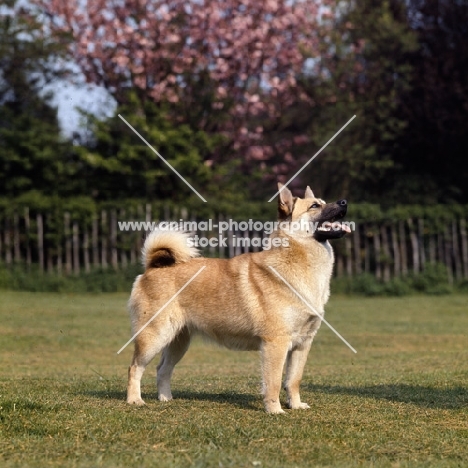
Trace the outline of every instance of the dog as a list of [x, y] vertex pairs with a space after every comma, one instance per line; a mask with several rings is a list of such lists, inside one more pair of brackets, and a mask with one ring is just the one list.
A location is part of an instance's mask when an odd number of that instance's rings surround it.
[[[283, 368], [286, 368], [284, 385], [287, 395], [287, 407], [291, 409], [308, 409], [308, 405], [301, 401], [299, 388], [310, 347], [321, 323], [321, 317], [329, 297], [334, 257], [329, 240], [343, 237], [351, 229], [339, 221], [347, 212], [347, 201], [343, 199], [329, 204], [316, 197], [308, 186], [303, 198], [294, 197], [287, 187], [278, 183], [278, 229], [271, 234], [272, 239], [281, 239], [271, 249], [253, 253], [246, 253], [230, 259], [211, 259], [199, 257], [199, 251], [188, 242], [189, 234], [178, 231], [153, 231], [146, 239], [142, 250], [145, 272], [136, 278], [129, 301], [132, 335], [138, 334], [134, 340], [134, 354], [128, 373], [127, 403], [144, 406], [141, 396], [140, 382], [145, 368], [159, 352], [163, 352], [157, 370], [157, 387], [159, 401], [172, 400], [171, 377], [175, 366], [186, 353], [193, 335], [200, 334], [230, 349], [239, 350], [260, 350], [262, 363], [264, 405], [267, 413], [284, 413], [280, 403], [280, 396]], [[304, 299], [313, 309], [305, 304]]]

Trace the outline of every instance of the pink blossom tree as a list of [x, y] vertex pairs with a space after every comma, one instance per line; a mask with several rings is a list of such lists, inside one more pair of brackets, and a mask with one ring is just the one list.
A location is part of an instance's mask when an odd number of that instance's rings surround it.
[[[298, 85], [297, 76], [305, 71], [308, 59], [318, 56], [322, 26], [319, 16], [331, 14], [326, 1], [311, 0], [91, 0], [32, 0], [49, 19], [48, 26], [54, 34], [70, 34], [70, 52], [89, 83], [104, 86], [119, 103], [123, 103], [129, 88], [135, 90], [142, 101], [149, 99], [170, 109], [170, 113], [175, 122], [189, 123], [192, 127], [225, 136], [230, 150], [248, 161], [254, 160], [265, 166], [276, 151], [284, 151], [294, 141], [279, 141], [275, 145], [265, 137], [263, 122], [268, 121], [272, 128], [279, 123], [285, 110], [299, 100], [308, 100], [307, 96]], [[286, 167], [278, 165], [275, 170], [282, 172]]]

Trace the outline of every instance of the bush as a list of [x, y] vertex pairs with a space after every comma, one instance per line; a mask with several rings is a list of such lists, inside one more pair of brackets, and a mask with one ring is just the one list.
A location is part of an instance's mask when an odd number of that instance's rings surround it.
[[[136, 276], [142, 273], [142, 267], [138, 264], [129, 266], [125, 269], [118, 270], [97, 268], [87, 273], [83, 272], [79, 275], [60, 276], [55, 273], [41, 273], [35, 264], [28, 269], [25, 265], [0, 266], [0, 290], [14, 290], [36, 292], [63, 292], [86, 293], [119, 292], [130, 292], [131, 288]], [[332, 293], [368, 296], [403, 296], [413, 293], [419, 293], [440, 295], [452, 293], [455, 289], [448, 283], [445, 265], [428, 265], [422, 273], [404, 278], [394, 278], [388, 282], [384, 282], [367, 273], [349, 277], [334, 278], [331, 285]], [[456, 290], [460, 292], [468, 292], [468, 281], [464, 280], [458, 284]]]
[[378, 281], [372, 274], [363, 274], [355, 276], [338, 278], [332, 281], [332, 291], [335, 292], [345, 294], [354, 294], [368, 296], [374, 296], [383, 294], [383, 284]]
[[4, 267], [0, 267], [0, 289], [25, 291], [34, 292], [65, 292], [84, 293], [88, 292], [92, 293], [111, 292], [130, 292], [134, 280], [137, 275], [141, 273], [141, 267], [138, 265], [131, 265], [124, 270], [102, 269], [95, 269], [88, 273], [82, 273], [78, 275], [60, 276], [55, 273], [43, 273], [34, 265], [29, 269], [24, 266], [17, 265], [9, 268]]
[[392, 296], [403, 296], [411, 294], [413, 290], [408, 282], [403, 280], [400, 278], [395, 278], [387, 283], [383, 283], [383, 291], [385, 295]]
[[461, 280], [457, 285], [457, 291], [464, 293], [468, 293], [468, 280]]
[[441, 295], [453, 292], [453, 287], [448, 282], [447, 271], [445, 265], [438, 263], [434, 264], [426, 264], [424, 271], [417, 275], [412, 276], [411, 280], [412, 286], [414, 290], [428, 294]]
[[[377, 296], [381, 295], [394, 296], [403, 296], [415, 293], [420, 293], [436, 295], [450, 294], [455, 290], [448, 282], [446, 267], [442, 264], [428, 264], [423, 272], [417, 275], [411, 275], [405, 278], [394, 278], [387, 282], [380, 281], [372, 275], [367, 273], [348, 277], [336, 278], [332, 280], [332, 293], [370, 296]], [[463, 281], [457, 287], [457, 291], [462, 292], [468, 292], [468, 281]]]

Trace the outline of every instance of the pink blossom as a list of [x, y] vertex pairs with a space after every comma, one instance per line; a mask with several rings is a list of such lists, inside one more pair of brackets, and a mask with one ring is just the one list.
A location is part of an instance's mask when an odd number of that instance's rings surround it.
[[[128, 78], [152, 100], [174, 103], [177, 118], [188, 114], [191, 106], [197, 105], [196, 77], [203, 73], [211, 80], [214, 98], [210, 108], [230, 115], [217, 122], [216, 131], [228, 137], [234, 149], [255, 159], [269, 158], [279, 149], [257, 139], [260, 133], [251, 118], [260, 115], [270, 120], [272, 124], [281, 117], [283, 109], [300, 99], [307, 100], [307, 94], [297, 89], [297, 74], [303, 72], [306, 57], [301, 51], [307, 50], [308, 56], [318, 56], [320, 52], [320, 39], [324, 26], [318, 22], [319, 12], [329, 0], [301, 0], [297, 2], [288, 0], [203, 0], [86, 0], [30, 0], [45, 12], [50, 21], [49, 28], [54, 33], [69, 32], [74, 39], [69, 50], [88, 82], [107, 87], [118, 102], [125, 94], [121, 92], [128, 84]], [[206, 118], [199, 121], [200, 129], [210, 131]], [[329, 19], [332, 10], [327, 8], [321, 15]], [[358, 48], [364, 47], [364, 43], [357, 43]], [[186, 113], [178, 111], [185, 106]]]

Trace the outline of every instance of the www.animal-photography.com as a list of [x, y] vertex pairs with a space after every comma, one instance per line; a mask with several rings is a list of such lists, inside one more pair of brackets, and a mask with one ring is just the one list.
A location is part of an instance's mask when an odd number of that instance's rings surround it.
[[0, 465], [7, 467], [356, 467], [462, 467], [467, 463], [468, 411], [468, 158], [468, 6], [459, 0], [301, 1], [59, 0], [6, 0], [0, 3], [0, 452]]

